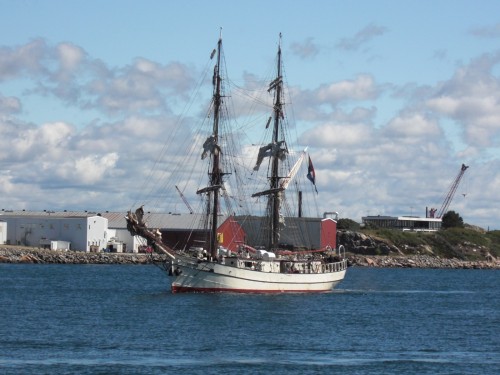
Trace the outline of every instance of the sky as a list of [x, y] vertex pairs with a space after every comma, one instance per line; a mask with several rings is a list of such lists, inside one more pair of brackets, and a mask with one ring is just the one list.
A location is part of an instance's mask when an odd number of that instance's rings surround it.
[[[274, 62], [279, 32], [283, 34], [282, 45], [288, 83], [291, 89], [298, 136], [314, 158], [317, 184], [326, 211], [338, 211], [340, 216], [360, 222], [363, 215], [425, 216], [426, 207], [440, 207], [463, 162], [469, 166], [450, 206], [468, 223], [492, 230], [500, 227], [500, 2], [448, 0], [418, 1], [254, 0], [250, 1], [56, 0], [0, 0], [0, 195], [0, 210], [95, 210], [126, 211], [135, 201], [145, 167], [153, 162], [168, 137], [163, 124], [174, 122], [183, 112], [222, 30], [225, 57], [231, 80], [244, 86], [249, 77], [264, 77]], [[200, 116], [197, 109], [190, 116]]]

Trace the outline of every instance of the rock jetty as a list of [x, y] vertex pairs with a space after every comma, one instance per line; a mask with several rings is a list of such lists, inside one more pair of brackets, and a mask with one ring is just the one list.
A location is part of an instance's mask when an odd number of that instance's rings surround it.
[[427, 255], [381, 256], [375, 255], [371, 256], [352, 254], [348, 255], [348, 262], [350, 266], [371, 267], [400, 268], [428, 268], [451, 269], [500, 269], [500, 261], [466, 261], [453, 258], [450, 259]]
[[[156, 254], [108, 253], [89, 253], [70, 251], [58, 251], [43, 249], [24, 247], [10, 246], [0, 247], [0, 263], [25, 263], [48, 264], [135, 264], [139, 265], [150, 264], [167, 260], [166, 255]], [[368, 267], [407, 268], [446, 268], [461, 269], [500, 269], [500, 261], [465, 261], [453, 258], [449, 259], [426, 255], [364, 255], [347, 253], [347, 257], [349, 266]]]
[[159, 262], [166, 260], [166, 256], [158, 254], [151, 255], [147, 254], [119, 253], [89, 253], [73, 251], [61, 251], [24, 247], [13, 247], [0, 247], [0, 263], [29, 263], [52, 264], [151, 264], [154, 262]]

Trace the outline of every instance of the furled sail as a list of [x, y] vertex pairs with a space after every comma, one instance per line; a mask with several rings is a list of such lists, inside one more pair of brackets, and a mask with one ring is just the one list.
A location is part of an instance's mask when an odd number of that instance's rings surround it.
[[255, 171], [259, 170], [260, 165], [265, 157], [269, 157], [274, 156], [278, 157], [280, 160], [284, 160], [286, 158], [286, 154], [288, 154], [288, 149], [287, 149], [285, 141], [281, 141], [277, 143], [270, 143], [267, 145], [260, 148], [259, 151], [257, 160], [256, 164], [253, 169]]
[[217, 144], [216, 139], [213, 135], [210, 135], [206, 140], [203, 145], [203, 152], [200, 159], [204, 160], [208, 154], [208, 153], [213, 154], [214, 154], [215, 149], [218, 149], [220, 152], [220, 148]]

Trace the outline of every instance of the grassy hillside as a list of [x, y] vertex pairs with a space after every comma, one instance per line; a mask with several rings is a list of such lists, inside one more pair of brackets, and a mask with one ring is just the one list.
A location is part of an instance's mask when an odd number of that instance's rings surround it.
[[478, 260], [487, 259], [489, 256], [500, 257], [500, 231], [494, 231], [483, 233], [475, 229], [465, 228], [452, 228], [435, 232], [403, 232], [399, 230], [387, 229], [378, 228], [380, 229], [362, 229], [361, 233], [393, 245], [400, 249], [404, 254], [422, 254], [427, 253], [448, 258], [455, 258], [471, 260]]

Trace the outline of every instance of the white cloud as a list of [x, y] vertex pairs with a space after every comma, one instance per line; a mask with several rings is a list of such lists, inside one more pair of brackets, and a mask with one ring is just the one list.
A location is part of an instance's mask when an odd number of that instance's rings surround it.
[[71, 72], [77, 69], [82, 62], [84, 58], [84, 51], [79, 47], [69, 43], [62, 43], [55, 47], [60, 61], [61, 70], [67, 72]]
[[357, 50], [362, 46], [366, 44], [376, 37], [384, 34], [388, 31], [386, 27], [371, 24], [358, 31], [354, 36], [343, 38], [337, 43], [337, 47], [344, 50]]
[[24, 45], [12, 48], [13, 47], [0, 47], [0, 81], [8, 79], [17, 78], [24, 75], [32, 75], [45, 72], [44, 71], [43, 63], [45, 59], [47, 46], [43, 40], [38, 39]]
[[333, 124], [323, 124], [305, 132], [301, 137], [301, 142], [316, 147], [324, 147], [326, 148], [342, 146], [364, 145], [372, 139], [371, 135], [372, 131], [370, 127], [364, 124]]
[[470, 31], [471, 34], [477, 37], [486, 38], [500, 38], [500, 23], [495, 24], [495, 25], [476, 28]]
[[0, 172], [0, 195], [6, 196], [10, 196], [10, 195], [15, 193], [16, 185], [12, 183], [12, 178], [10, 172], [10, 170], [7, 170]]
[[493, 74], [493, 69], [500, 66], [500, 53], [496, 54], [485, 54], [473, 60], [469, 64], [459, 68], [451, 79], [438, 86], [434, 95], [427, 100], [427, 107], [438, 114], [449, 117], [462, 127], [466, 143], [476, 147], [497, 147], [500, 143], [500, 79]]
[[114, 167], [118, 159], [118, 156], [115, 152], [97, 157], [98, 156], [88, 156], [82, 157], [67, 165], [62, 166], [63, 174], [66, 174], [66, 178], [74, 178], [80, 181], [84, 184], [92, 184], [99, 183], [107, 172]]
[[306, 59], [315, 57], [319, 52], [319, 48], [314, 41], [314, 38], [310, 37], [305, 40], [301, 43], [296, 42], [291, 44], [290, 48], [291, 48], [292, 52], [297, 55], [303, 59]]
[[393, 118], [384, 129], [385, 134], [389, 137], [395, 137], [400, 138], [400, 141], [412, 143], [426, 141], [424, 140], [443, 136], [442, 132], [435, 120], [426, 119], [421, 113], [414, 113], [410, 115], [405, 115]]
[[347, 80], [321, 86], [317, 91], [317, 99], [324, 103], [330, 103], [331, 105], [335, 105], [342, 100], [359, 100], [374, 99], [377, 95], [377, 91], [375, 83], [373, 79], [370, 75], [360, 75], [354, 80]]
[[18, 80], [32, 77], [31, 86], [24, 91], [28, 95], [53, 96], [68, 104], [85, 109], [94, 109], [109, 114], [145, 112], [167, 112], [169, 106], [164, 98], [168, 95], [172, 104], [185, 100], [186, 93], [193, 87], [192, 70], [177, 61], [162, 65], [140, 57], [131, 64], [116, 68], [107, 67], [99, 60], [92, 60], [82, 48], [70, 43], [61, 43], [55, 46], [48, 45], [44, 40], [39, 39], [30, 43], [12, 48], [0, 47], [0, 80]]
[[59, 151], [63, 148], [67, 147], [66, 143], [74, 130], [71, 126], [63, 122], [49, 123], [43, 124], [38, 127], [20, 123], [10, 122], [0, 123], [0, 128], [3, 133], [3, 137], [0, 137], [0, 161], [23, 161], [28, 161], [38, 157], [60, 157]]
[[21, 111], [21, 103], [19, 99], [15, 97], [8, 97], [2, 96], [0, 93], [0, 114], [9, 115], [13, 113], [17, 113]]

